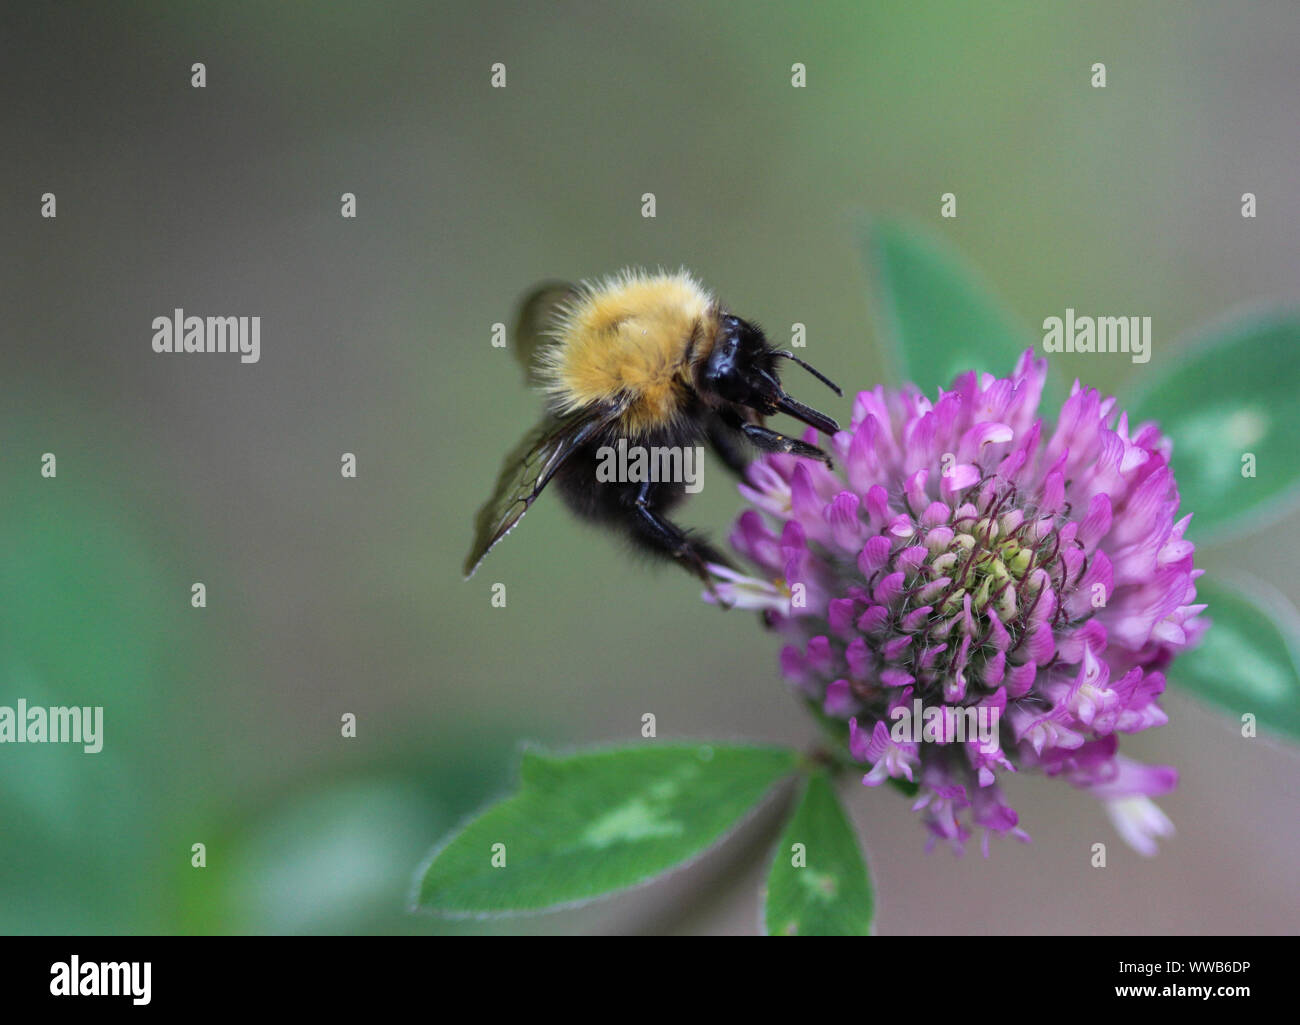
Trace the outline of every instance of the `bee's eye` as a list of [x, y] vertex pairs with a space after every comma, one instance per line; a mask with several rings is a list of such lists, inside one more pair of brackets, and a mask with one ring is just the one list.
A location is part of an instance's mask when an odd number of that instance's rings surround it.
[[729, 401], [764, 408], [770, 404], [765, 400], [759, 355], [764, 348], [761, 338], [755, 330], [736, 317], [728, 316], [723, 318], [723, 332], [709, 358], [704, 378], [705, 385], [717, 395]]

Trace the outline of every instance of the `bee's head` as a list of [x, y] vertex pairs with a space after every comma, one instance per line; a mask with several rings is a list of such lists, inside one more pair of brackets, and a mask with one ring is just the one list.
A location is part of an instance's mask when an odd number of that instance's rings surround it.
[[816, 370], [789, 352], [772, 348], [757, 327], [733, 315], [724, 313], [721, 317], [717, 339], [702, 369], [699, 382], [702, 391], [725, 401], [747, 407], [766, 415], [784, 412], [829, 436], [840, 429], [833, 419], [793, 399], [782, 388], [776, 366], [778, 359], [787, 359], [799, 364], [840, 395], [840, 389]]

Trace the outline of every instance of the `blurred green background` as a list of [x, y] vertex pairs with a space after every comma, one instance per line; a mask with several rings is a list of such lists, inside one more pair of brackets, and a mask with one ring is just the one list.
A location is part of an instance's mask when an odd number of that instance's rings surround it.
[[[514, 921], [445, 923], [404, 913], [416, 866], [447, 829], [509, 785], [520, 738], [565, 745], [638, 738], [641, 714], [655, 712], [661, 736], [806, 741], [812, 730], [776, 673], [776, 643], [747, 616], [705, 608], [683, 573], [649, 571], [545, 501], [466, 584], [458, 568], [499, 461], [541, 410], [490, 331], [538, 279], [591, 277], [631, 264], [692, 267], [735, 309], [781, 337], [796, 320], [808, 325], [807, 357], [853, 392], [886, 372], [854, 230], [862, 212], [908, 216], [954, 243], [1031, 329], [1062, 311], [1154, 317], [1154, 358], [1144, 368], [1121, 356], [1067, 356], [1064, 370], [1110, 390], [1178, 358], [1179, 338], [1238, 306], [1298, 297], [1300, 15], [1293, 4], [898, 4], [9, 4], [1, 15], [3, 99], [0, 462], [0, 700], [104, 705], [105, 751], [92, 757], [68, 746], [0, 747], [0, 930], [7, 932], [353, 932], [512, 931], [755, 932], [766, 857], [742, 858], [745, 843], [772, 839], [762, 822], [684, 874], [587, 909]], [[1295, 932], [1298, 758], [1173, 693], [1168, 727], [1124, 741], [1130, 754], [1180, 766], [1181, 788], [1162, 802], [1180, 831], [1151, 862], [1126, 850], [1093, 800], [1052, 780], [1018, 778], [1008, 790], [1034, 845], [998, 844], [992, 858], [920, 857], [922, 828], [899, 796], [853, 786], [846, 792], [874, 870], [880, 932]], [[150, 321], [172, 311], [262, 316], [262, 360], [153, 354]], [[1295, 517], [1199, 556], [1209, 571], [1251, 568], [1296, 599]], [[723, 536], [740, 503], [719, 467], [681, 518]], [[1112, 849], [1107, 871], [1087, 867], [1095, 840]], [[958, 218], [939, 219], [942, 192], [958, 195]], [[357, 453], [358, 479], [339, 476], [341, 452]], [[58, 455], [57, 479], [39, 476], [41, 453]], [[1107, 63], [1108, 88], [1089, 87], [1093, 62]], [[190, 608], [192, 582], [207, 584], [208, 608]], [[340, 218], [341, 193], [356, 193], [358, 218]], [[38, 216], [45, 191], [57, 194], [58, 219]], [[1245, 191], [1258, 194], [1258, 219], [1239, 216]], [[190, 88], [192, 62], [207, 64], [207, 88]], [[488, 88], [496, 61], [507, 65], [507, 89]], [[189, 867], [194, 842], [206, 843], [208, 868]], [[807, 65], [807, 89], [790, 87], [792, 63]], [[642, 193], [656, 193], [657, 218], [640, 217]], [[340, 737], [340, 716], [358, 716], [356, 739]], [[508, 585], [506, 609], [489, 605], [496, 581]]]

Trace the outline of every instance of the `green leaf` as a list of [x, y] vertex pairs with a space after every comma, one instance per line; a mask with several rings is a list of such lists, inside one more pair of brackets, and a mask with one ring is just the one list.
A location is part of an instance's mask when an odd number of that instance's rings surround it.
[[765, 927], [769, 935], [869, 935], [872, 921], [873, 899], [866, 865], [858, 846], [856, 836], [838, 801], [833, 785], [823, 771], [810, 775], [803, 797], [779, 844], [768, 881], [765, 909]]
[[[189, 609], [187, 572], [195, 554], [177, 541], [176, 523], [152, 498], [165, 488], [123, 436], [123, 423], [98, 419], [84, 408], [51, 418], [60, 401], [54, 392], [12, 390], [0, 410], [0, 432], [7, 454], [0, 466], [0, 705], [102, 707], [101, 751], [90, 755], [78, 744], [0, 744], [0, 933], [121, 934], [175, 932], [176, 894], [167, 870], [192, 843], [178, 827], [199, 793], [216, 792], [219, 772], [184, 724], [211, 722], [199, 691], [230, 676], [229, 663]], [[57, 453], [57, 476], [45, 479], [35, 468], [42, 452]]]
[[1300, 740], [1300, 673], [1297, 669], [1297, 633], [1294, 610], [1286, 599], [1261, 582], [1251, 581], [1238, 587], [1210, 581], [1208, 575], [1197, 580], [1198, 601], [1209, 604], [1206, 614], [1213, 623], [1198, 646], [1174, 660], [1170, 675], [1176, 684], [1237, 716], [1252, 712], [1261, 728], [1287, 735], [1289, 739]]
[[488, 809], [436, 852], [424, 875], [416, 906], [444, 914], [512, 913], [576, 903], [641, 883], [700, 853], [726, 833], [781, 779], [796, 768], [798, 754], [790, 749], [731, 745], [647, 745], [558, 755], [526, 751], [521, 766], [521, 791]]
[[947, 244], [915, 228], [890, 221], [875, 221], [865, 228], [863, 241], [872, 275], [875, 300], [887, 343], [892, 347], [894, 371], [932, 395], [937, 386], [949, 387], [956, 375], [971, 370], [1008, 376], [1022, 352], [1035, 344], [1025, 329], [999, 307], [987, 288]]
[[[1174, 441], [1173, 464], [1181, 496], [1181, 509], [1195, 514], [1192, 528], [1197, 540], [1240, 532], [1282, 512], [1300, 495], [1300, 448], [1294, 441], [1300, 431], [1300, 405], [1295, 398], [1300, 385], [1300, 364], [1295, 357], [1300, 345], [1300, 313], [1272, 309], [1212, 330], [1198, 341], [1167, 355], [1159, 369], [1151, 371], [1130, 407], [1130, 424], [1153, 418]], [[1243, 456], [1254, 454], [1254, 476], [1243, 476]]]

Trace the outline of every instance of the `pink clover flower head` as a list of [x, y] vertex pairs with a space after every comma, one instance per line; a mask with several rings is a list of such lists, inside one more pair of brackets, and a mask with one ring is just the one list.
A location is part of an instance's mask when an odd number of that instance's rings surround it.
[[1096, 794], [1124, 838], [1148, 855], [1173, 826], [1149, 799], [1175, 787], [1175, 769], [1141, 765], [1117, 753], [1117, 738], [1165, 723], [1159, 699], [1172, 658], [1196, 642], [1208, 625], [1196, 600], [1194, 556], [1170, 463], [1171, 443], [1152, 422], [1133, 426], [1113, 400], [1077, 383], [1050, 422], [1039, 411], [1047, 365], [1028, 351], [1008, 378], [965, 372], [932, 401], [913, 387], [864, 391], [856, 395], [849, 427], [830, 440], [841, 471], [786, 454], [765, 454], [752, 464], [741, 492], [752, 507], [739, 516], [730, 543], [759, 569], [752, 581], [733, 573], [724, 580], [727, 601], [758, 609], [784, 637], [781, 672], [823, 717], [848, 724], [849, 755], [864, 766], [867, 786], [895, 779], [920, 784], [916, 803], [932, 839], [959, 849], [979, 831], [986, 852], [990, 834], [1028, 839], [997, 784], [1008, 774], [1032, 767]]

